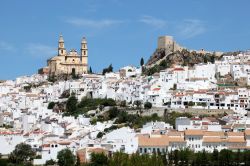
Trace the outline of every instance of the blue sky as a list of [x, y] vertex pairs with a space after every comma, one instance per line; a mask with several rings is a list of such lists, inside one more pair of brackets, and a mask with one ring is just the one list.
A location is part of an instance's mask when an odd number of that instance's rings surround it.
[[76, 0], [72, 1], [60, 0], [26, 0], [24, 1], [18, 0], [1, 1], [0, 8], [0, 55], [1, 59], [0, 64], [0, 79], [13, 79], [18, 76], [23, 75], [29, 75], [37, 72], [37, 69], [46, 65], [46, 60], [57, 54], [57, 43], [59, 35], [63, 33], [65, 45], [68, 50], [72, 48], [79, 50], [82, 36], [86, 36], [88, 41], [89, 55], [89, 63], [93, 70], [97, 72], [112, 63], [115, 69], [127, 65], [138, 65], [142, 56], [146, 61], [153, 52], [157, 46], [157, 37], [163, 35], [172, 35], [179, 44], [191, 49], [200, 49], [225, 51], [242, 50], [250, 49], [250, 14], [249, 10], [250, 4], [250, 0], [150, 0]]

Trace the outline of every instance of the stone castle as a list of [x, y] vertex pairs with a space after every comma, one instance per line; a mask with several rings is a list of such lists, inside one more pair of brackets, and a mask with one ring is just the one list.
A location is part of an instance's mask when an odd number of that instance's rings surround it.
[[215, 56], [220, 57], [223, 53], [224, 52], [212, 51], [207, 51], [203, 49], [199, 50], [191, 50], [184, 47], [180, 45], [174, 40], [173, 36], [161, 36], [159, 37], [158, 38], [158, 43], [157, 47], [155, 51], [150, 57], [146, 64], [148, 67], [152, 67], [157, 64], [159, 65], [162, 61], [162, 60], [166, 59], [167, 56], [177, 52], [182, 52], [184, 49], [190, 52], [194, 52], [201, 55], [211, 54], [212, 55], [214, 54]]
[[219, 56], [223, 54], [223, 52], [213, 51], [207, 51], [203, 49], [197, 50], [190, 50], [186, 48], [179, 45], [173, 38], [173, 36], [160, 36], [158, 39], [158, 48], [156, 49], [165, 49], [171, 52], [179, 51], [183, 51], [181, 50], [186, 49], [190, 51], [190, 52], [194, 51], [198, 53], [205, 54], [207, 53], [212, 54], [216, 54], [214, 55]]
[[88, 72], [88, 53], [87, 42], [85, 37], [82, 38], [81, 44], [80, 55], [79, 55], [75, 49], [71, 49], [68, 53], [66, 50], [63, 37], [64, 36], [60, 35], [58, 43], [58, 54], [55, 56], [47, 60], [47, 67], [43, 68], [38, 71], [40, 73], [46, 73], [50, 75], [50, 76], [54, 75], [55, 76], [66, 74], [68, 75], [74, 73], [75, 75], [79, 75], [84, 74]]
[[166, 49], [172, 52], [178, 51], [182, 51], [180, 50], [185, 49], [179, 45], [179, 44], [175, 42], [172, 36], [160, 36], [158, 39], [158, 49]]

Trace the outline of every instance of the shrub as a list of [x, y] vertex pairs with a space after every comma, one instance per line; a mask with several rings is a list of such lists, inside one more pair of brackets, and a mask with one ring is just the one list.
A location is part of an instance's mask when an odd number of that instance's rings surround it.
[[104, 106], [115, 106], [116, 104], [115, 100], [114, 100], [110, 98], [106, 99], [102, 99], [102, 102], [100, 104]]
[[109, 112], [109, 119], [112, 119], [117, 117], [119, 113], [119, 110], [115, 107], [114, 107], [110, 109]]
[[147, 109], [151, 109], [152, 107], [152, 103], [148, 102], [145, 102], [144, 104], [144, 108]]
[[67, 149], [64, 149], [58, 152], [57, 157], [58, 161], [58, 165], [61, 166], [74, 166], [76, 162], [76, 158], [70, 149], [66, 148]]
[[140, 102], [142, 101], [137, 100], [136, 101], [135, 100], [133, 104], [136, 105], [137, 108], [140, 108], [142, 103]]
[[99, 132], [97, 135], [97, 138], [102, 138], [104, 134], [103, 132]]
[[68, 98], [66, 105], [66, 108], [68, 112], [72, 113], [76, 111], [77, 107], [77, 99], [73, 94], [72, 96]]
[[48, 109], [53, 109], [55, 105], [55, 103], [54, 102], [50, 102], [48, 105]]
[[57, 164], [55, 163], [57, 162], [52, 159], [48, 160], [47, 160], [45, 164], [45, 166], [51, 166]]
[[188, 102], [188, 106], [194, 106], [196, 104], [194, 102], [190, 101]]
[[10, 153], [9, 159], [12, 163], [21, 164], [26, 164], [30, 162], [31, 162], [31, 160], [35, 157], [35, 153], [32, 149], [30, 145], [23, 143], [21, 143], [16, 145], [14, 150]]

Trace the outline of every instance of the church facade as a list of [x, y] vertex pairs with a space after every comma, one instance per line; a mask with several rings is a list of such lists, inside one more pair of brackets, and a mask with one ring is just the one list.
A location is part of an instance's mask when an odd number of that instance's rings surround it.
[[84, 74], [88, 72], [88, 54], [87, 41], [85, 37], [82, 38], [81, 44], [80, 55], [75, 49], [71, 49], [68, 53], [66, 50], [64, 40], [62, 35], [60, 35], [58, 43], [58, 54], [55, 56], [47, 60], [48, 69], [49, 75], [56, 75], [54, 76], [65, 74], [69, 75], [70, 74], [74, 73], [77, 75], [79, 75]]

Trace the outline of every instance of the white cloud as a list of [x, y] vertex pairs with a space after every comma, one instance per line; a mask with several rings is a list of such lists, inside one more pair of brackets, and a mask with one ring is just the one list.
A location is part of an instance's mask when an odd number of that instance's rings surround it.
[[57, 49], [53, 47], [47, 45], [39, 44], [28, 44], [26, 48], [26, 52], [30, 55], [36, 57], [42, 57], [42, 58], [46, 57], [50, 57], [54, 56], [57, 52], [56, 51]]
[[184, 20], [178, 27], [178, 31], [179, 35], [185, 38], [192, 38], [199, 35], [204, 33], [206, 30], [206, 28], [203, 21], [195, 19], [186, 19], [188, 20]]
[[11, 44], [4, 41], [0, 41], [0, 50], [5, 50], [9, 51], [14, 49], [14, 48]]
[[139, 22], [141, 22], [149, 25], [152, 26], [157, 29], [164, 28], [167, 24], [168, 23], [164, 20], [160, 19], [150, 16], [143, 16], [140, 20], [139, 18]]
[[124, 22], [123, 20], [104, 19], [100, 20], [95, 20], [80, 18], [73, 18], [71, 19], [67, 19], [66, 22], [72, 25], [82, 27], [100, 28], [110, 27], [115, 25], [120, 24]]

